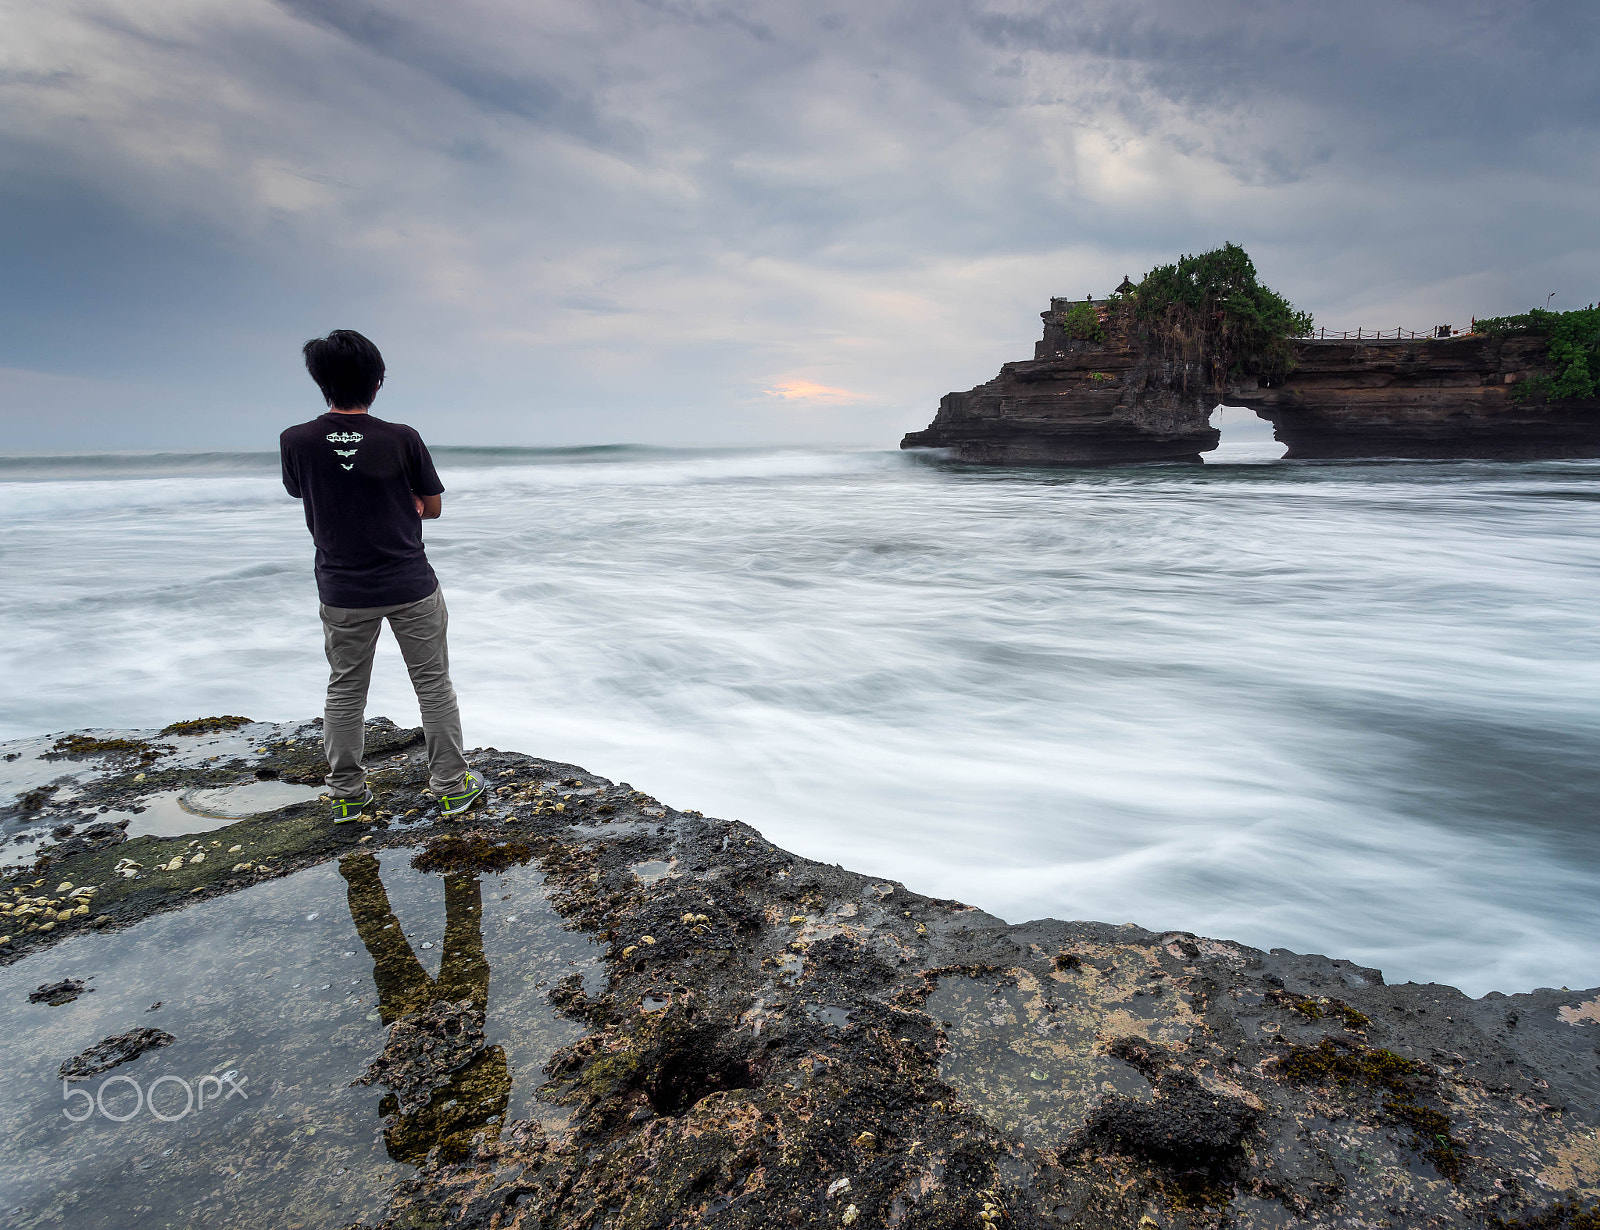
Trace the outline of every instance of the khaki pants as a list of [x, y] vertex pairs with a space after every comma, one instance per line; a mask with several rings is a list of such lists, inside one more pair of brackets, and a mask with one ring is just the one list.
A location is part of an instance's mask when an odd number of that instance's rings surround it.
[[324, 720], [324, 748], [330, 771], [325, 781], [336, 798], [361, 796], [367, 777], [361, 762], [364, 750], [364, 714], [376, 642], [387, 618], [406, 664], [419, 703], [430, 771], [430, 789], [441, 795], [459, 788], [467, 771], [457, 699], [449, 677], [446, 633], [448, 614], [440, 588], [427, 598], [408, 604], [369, 608], [320, 607], [330, 672]]

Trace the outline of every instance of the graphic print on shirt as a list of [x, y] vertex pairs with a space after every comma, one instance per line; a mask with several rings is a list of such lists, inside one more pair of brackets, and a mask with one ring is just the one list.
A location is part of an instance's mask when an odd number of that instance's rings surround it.
[[[347, 443], [359, 443], [363, 438], [362, 434], [357, 432], [333, 432], [326, 435], [326, 440], [334, 444]], [[355, 457], [357, 449], [342, 450], [335, 448], [336, 456], [345, 457]], [[353, 462], [349, 463], [340, 462], [341, 468], [348, 471], [353, 470]]]

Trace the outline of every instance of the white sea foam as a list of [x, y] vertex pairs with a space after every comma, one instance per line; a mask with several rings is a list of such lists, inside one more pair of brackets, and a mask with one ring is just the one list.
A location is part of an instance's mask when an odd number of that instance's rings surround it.
[[[447, 513], [426, 532], [452, 611], [452, 659], [471, 741], [571, 760], [689, 807], [751, 821], [781, 845], [1020, 919], [1044, 915], [1126, 921], [1350, 957], [1402, 978], [1439, 979], [1476, 991], [1600, 983], [1596, 736], [1600, 734], [1600, 574], [1592, 547], [1600, 465], [1271, 464], [1270, 445], [1219, 450], [1218, 465], [1065, 473], [965, 471], [895, 454], [736, 450], [439, 450]], [[316, 712], [324, 679], [310, 553], [298, 506], [280, 494], [271, 458], [126, 462], [112, 471], [0, 465], [0, 540], [14, 584], [2, 596], [0, 734], [164, 723], [215, 711], [286, 721]], [[385, 640], [369, 712], [416, 721], [403, 671]]]

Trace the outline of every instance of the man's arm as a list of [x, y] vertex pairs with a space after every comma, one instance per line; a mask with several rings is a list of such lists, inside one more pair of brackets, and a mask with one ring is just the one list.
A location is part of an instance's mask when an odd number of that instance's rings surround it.
[[412, 429], [404, 428], [409, 435], [408, 477], [419, 517], [423, 519], [437, 519], [441, 514], [442, 507], [441, 494], [445, 489], [438, 477], [430, 455], [419, 434]]
[[280, 437], [280, 456], [283, 485], [290, 496], [297, 499], [303, 498], [294, 464], [286, 437], [288, 433], [284, 432]]

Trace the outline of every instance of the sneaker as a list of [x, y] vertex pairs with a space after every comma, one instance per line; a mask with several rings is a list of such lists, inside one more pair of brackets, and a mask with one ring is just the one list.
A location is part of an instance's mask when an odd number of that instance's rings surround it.
[[352, 822], [361, 818], [364, 812], [375, 800], [370, 788], [364, 787], [361, 796], [345, 798], [331, 798], [331, 802], [336, 824]]
[[453, 791], [440, 794], [441, 813], [446, 816], [458, 815], [467, 811], [488, 790], [485, 782], [474, 773], [469, 771], [464, 777], [461, 785]]

